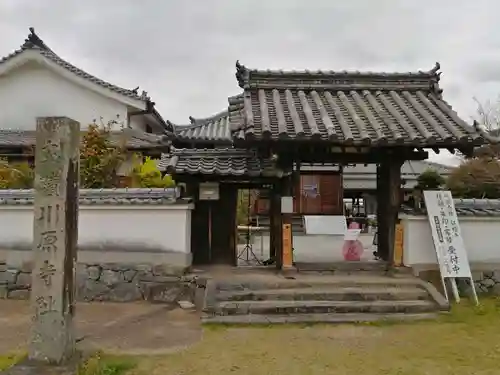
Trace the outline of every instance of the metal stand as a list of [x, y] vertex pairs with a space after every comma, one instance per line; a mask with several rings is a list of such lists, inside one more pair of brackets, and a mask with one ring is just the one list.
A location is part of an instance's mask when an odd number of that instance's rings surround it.
[[253, 250], [253, 245], [251, 242], [250, 216], [251, 204], [250, 194], [251, 192], [249, 188], [248, 192], [247, 205], [247, 222], [246, 241], [245, 246], [239, 253], [236, 260], [242, 260], [248, 265], [249, 265], [255, 262], [258, 265], [262, 265], [262, 263]]
[[372, 243], [372, 246], [377, 246], [377, 248], [374, 252], [373, 250], [373, 255], [375, 260], [381, 260], [383, 259], [379, 256], [378, 247], [378, 227], [376, 231], [375, 231]]
[[[264, 239], [262, 233], [263, 232], [259, 230], [260, 248], [260, 255], [262, 259], [264, 255]], [[259, 215], [257, 215], [256, 218], [256, 225], [258, 228], [260, 228]]]
[[237, 257], [238, 260], [243, 260], [248, 265], [254, 262], [258, 264], [256, 265], [261, 265], [262, 263], [253, 250], [253, 246], [250, 242], [250, 227], [248, 227], [246, 237], [246, 242], [245, 246], [240, 252]]

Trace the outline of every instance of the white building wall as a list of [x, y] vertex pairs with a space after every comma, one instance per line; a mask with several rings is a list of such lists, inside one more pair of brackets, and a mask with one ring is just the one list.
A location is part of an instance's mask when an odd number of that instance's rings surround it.
[[[459, 216], [460, 227], [471, 268], [474, 271], [488, 271], [494, 269], [500, 269], [500, 249], [498, 243], [498, 229], [500, 226], [500, 217], [473, 217]], [[413, 267], [416, 271], [434, 270], [438, 269], [437, 257], [435, 251], [430, 227], [427, 216], [411, 216], [401, 215], [404, 232], [404, 253], [403, 261], [406, 266]]]
[[127, 122], [127, 105], [101, 95], [60, 76], [49, 69], [35, 62], [29, 62], [4, 76], [0, 76], [0, 129], [35, 130], [35, 118], [41, 116], [65, 116], [80, 122], [82, 129], [95, 120], [99, 121], [102, 116], [104, 122], [116, 119], [118, 114], [119, 120]]
[[[177, 266], [189, 266], [191, 262], [191, 214], [192, 204], [176, 204], [161, 206], [141, 205], [133, 206], [80, 206], [79, 211], [78, 252], [79, 262], [90, 263], [106, 263], [110, 262], [123, 263], [173, 263]], [[33, 206], [2, 206], [0, 210], [0, 261], [4, 260], [10, 265], [19, 265], [31, 259], [32, 255], [31, 249], [33, 238]]]

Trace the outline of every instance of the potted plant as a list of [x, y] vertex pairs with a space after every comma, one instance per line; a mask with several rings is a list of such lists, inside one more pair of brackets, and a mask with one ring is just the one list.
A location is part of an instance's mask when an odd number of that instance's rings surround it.
[[374, 218], [369, 218], [367, 222], [368, 228], [368, 233], [371, 234], [375, 232], [376, 230], [377, 224], [377, 220]]

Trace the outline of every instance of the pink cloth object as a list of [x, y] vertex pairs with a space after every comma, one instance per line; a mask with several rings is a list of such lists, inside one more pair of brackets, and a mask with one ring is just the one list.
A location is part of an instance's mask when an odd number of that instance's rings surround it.
[[[364, 251], [362, 243], [358, 240], [354, 241], [349, 240], [344, 242], [342, 250], [343, 256], [346, 261], [360, 261], [362, 255]], [[349, 226], [349, 229], [360, 229], [360, 224], [353, 221]]]

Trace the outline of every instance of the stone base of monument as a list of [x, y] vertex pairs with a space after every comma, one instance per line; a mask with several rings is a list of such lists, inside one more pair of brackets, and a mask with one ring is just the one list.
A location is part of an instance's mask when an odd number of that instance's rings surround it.
[[78, 373], [79, 366], [84, 363], [91, 356], [88, 354], [77, 353], [71, 360], [66, 363], [58, 365], [54, 365], [26, 359], [15, 365], [9, 369], [0, 372], [0, 375], [77, 375]]

